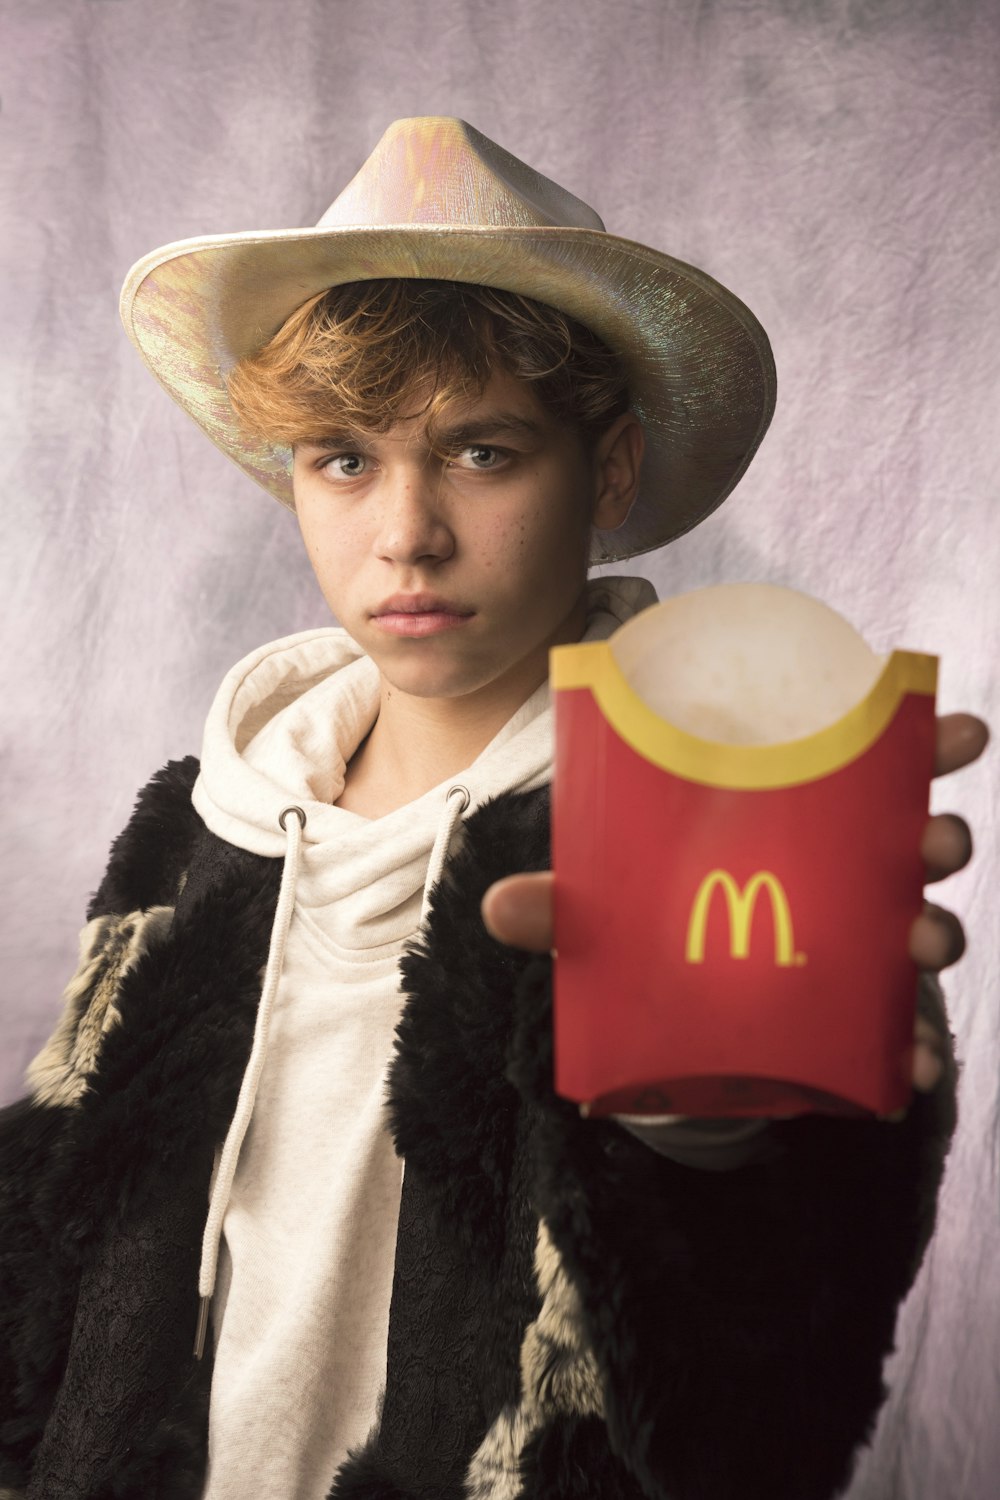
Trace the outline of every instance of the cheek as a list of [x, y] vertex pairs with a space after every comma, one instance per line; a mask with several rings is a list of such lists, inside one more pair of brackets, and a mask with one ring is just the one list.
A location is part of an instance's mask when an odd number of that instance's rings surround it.
[[515, 570], [519, 573], [523, 570], [525, 558], [531, 555], [531, 527], [523, 517], [499, 517], [487, 521], [483, 526], [476, 544], [486, 569], [501, 577]]
[[483, 575], [495, 600], [502, 603], [505, 622], [503, 637], [508, 648], [518, 642], [532, 643], [539, 636], [546, 635], [567, 616], [576, 604], [586, 583], [588, 539], [585, 545], [568, 526], [561, 528], [556, 521], [539, 527], [523, 519], [495, 529], [492, 549], [484, 554]]
[[533, 601], [543, 610], [547, 602], [556, 603], [570, 596], [573, 600], [585, 584], [590, 548], [590, 524], [576, 492], [562, 493], [555, 484], [543, 494], [543, 498], [497, 529], [493, 551], [497, 567], [509, 568], [521, 581], [521, 591], [529, 607]]
[[301, 527], [303, 540], [307, 556], [314, 572], [321, 583], [329, 571], [332, 558], [332, 548], [328, 538], [321, 532], [315, 530], [307, 525]]
[[335, 525], [328, 513], [305, 506], [300, 508], [298, 519], [305, 550], [313, 570], [324, 591], [331, 587], [342, 588], [344, 582], [356, 573], [355, 560], [360, 542], [350, 521], [340, 518]]

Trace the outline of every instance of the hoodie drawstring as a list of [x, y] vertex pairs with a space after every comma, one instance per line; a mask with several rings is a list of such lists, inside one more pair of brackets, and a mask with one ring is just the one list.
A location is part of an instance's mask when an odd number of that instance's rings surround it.
[[[241, 1147], [248, 1128], [266, 1055], [269, 1025], [281, 975], [284, 953], [294, 907], [301, 841], [307, 814], [296, 805], [282, 810], [277, 821], [286, 835], [286, 850], [260, 1001], [257, 1012], [252, 1045], [235, 1110], [214, 1175], [203, 1239], [199, 1279], [200, 1302], [194, 1349], [195, 1358], [203, 1358], [211, 1299], [214, 1293], [222, 1232]], [[467, 787], [457, 783], [448, 788], [445, 811], [432, 846], [424, 888], [420, 924], [423, 928], [429, 912], [431, 894], [439, 880], [457, 824], [472, 801]]]
[[440, 824], [431, 852], [425, 881], [420, 920], [421, 929], [425, 924], [429, 912], [431, 893], [438, 882], [449, 851], [450, 843], [456, 826], [471, 803], [471, 796], [466, 786], [456, 783], [448, 788], [445, 815]]
[[261, 997], [257, 1011], [252, 1046], [234, 1113], [216, 1169], [203, 1239], [199, 1279], [200, 1303], [194, 1351], [195, 1358], [203, 1357], [209, 1308], [215, 1285], [223, 1221], [228, 1204], [240, 1150], [250, 1119], [265, 1059], [269, 1024], [281, 974], [284, 952], [294, 906], [300, 847], [307, 816], [299, 806], [288, 806], [280, 813], [278, 822], [287, 840], [279, 893], [273, 923]]

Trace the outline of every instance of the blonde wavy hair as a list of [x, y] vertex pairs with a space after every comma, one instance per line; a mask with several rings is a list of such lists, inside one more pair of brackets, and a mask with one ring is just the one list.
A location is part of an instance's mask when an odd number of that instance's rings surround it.
[[[545, 410], [576, 431], [588, 449], [629, 403], [627, 376], [618, 357], [588, 328], [553, 308], [518, 294], [472, 284], [427, 280], [381, 279], [344, 284], [316, 295], [299, 307], [261, 350], [239, 362], [228, 377], [229, 398], [242, 428], [255, 440], [291, 445], [345, 431], [384, 432], [404, 413], [425, 416], [433, 440], [434, 424], [448, 406], [478, 399], [494, 372], [503, 372], [529, 383]], [[415, 395], [425, 400], [418, 413], [410, 411]]]

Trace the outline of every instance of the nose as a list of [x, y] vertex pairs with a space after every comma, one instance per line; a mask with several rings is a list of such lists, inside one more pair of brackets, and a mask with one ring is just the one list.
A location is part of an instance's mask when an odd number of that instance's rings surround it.
[[380, 505], [375, 546], [379, 557], [394, 562], [411, 564], [421, 560], [444, 560], [454, 551], [454, 538], [442, 504], [440, 472], [435, 464], [414, 462], [399, 466], [388, 474], [379, 497]]

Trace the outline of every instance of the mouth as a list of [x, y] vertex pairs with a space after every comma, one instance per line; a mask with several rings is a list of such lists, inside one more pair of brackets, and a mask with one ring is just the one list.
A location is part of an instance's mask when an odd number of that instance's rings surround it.
[[393, 595], [376, 607], [371, 616], [374, 624], [381, 629], [395, 635], [415, 637], [425, 636], [460, 627], [473, 617], [473, 611], [458, 603], [427, 593]]

